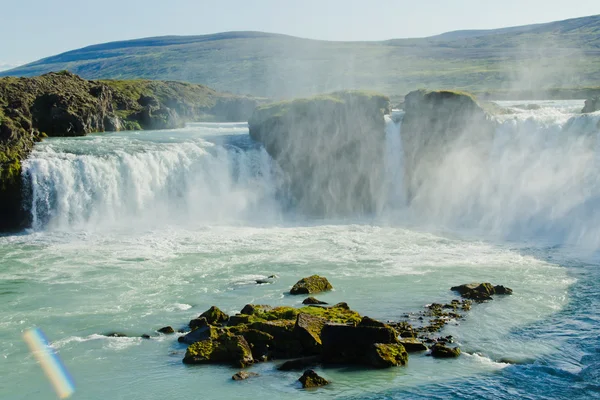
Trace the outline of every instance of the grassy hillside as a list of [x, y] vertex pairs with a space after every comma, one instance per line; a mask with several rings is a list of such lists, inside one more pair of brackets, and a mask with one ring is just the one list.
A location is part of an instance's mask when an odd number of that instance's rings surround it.
[[428, 38], [412, 39], [397, 39], [380, 42], [336, 42], [302, 39], [288, 36], [255, 32], [233, 32], [199, 36], [149, 38], [96, 45], [50, 57], [0, 74], [30, 76], [52, 71], [67, 69], [89, 79], [128, 79], [137, 78], [186, 81], [205, 84], [221, 91], [277, 98], [309, 95], [342, 89], [372, 89], [391, 95], [402, 94], [419, 87], [464, 89], [477, 92], [523, 90], [533, 92], [533, 96], [547, 88], [575, 88], [597, 86], [600, 81], [600, 15], [549, 23], [485, 31], [456, 31]]

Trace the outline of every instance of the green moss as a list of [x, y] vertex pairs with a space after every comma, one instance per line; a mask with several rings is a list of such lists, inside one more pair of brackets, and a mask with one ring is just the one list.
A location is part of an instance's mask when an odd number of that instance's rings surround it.
[[333, 289], [332, 285], [328, 281], [326, 278], [316, 275], [312, 275], [312, 276], [304, 278], [299, 281], [294, 285], [290, 291], [290, 294], [296, 295], [299, 294], [308, 294], [317, 293]]
[[216, 306], [212, 306], [206, 311], [201, 314], [198, 318], [205, 318], [209, 324], [213, 325], [218, 324], [225, 323], [229, 318], [229, 316], [223, 312], [218, 308]]
[[373, 345], [368, 356], [371, 365], [377, 368], [386, 368], [394, 366], [406, 365], [408, 361], [408, 354], [402, 344], [384, 344], [378, 343]]

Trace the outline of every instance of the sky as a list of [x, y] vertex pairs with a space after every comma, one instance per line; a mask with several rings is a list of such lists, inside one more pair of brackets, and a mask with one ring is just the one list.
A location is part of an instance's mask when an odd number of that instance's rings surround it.
[[301, 37], [328, 40], [381, 40], [399, 38], [429, 36], [453, 30], [472, 29], [488, 29], [537, 23], [600, 14], [600, 0], [578, 0], [573, 2], [561, 0], [411, 0], [299, 0], [168, 0], [105, 0], [99, 1], [77, 0], [3, 0], [0, 12], [3, 16], [0, 26], [0, 70], [89, 45], [113, 41], [165, 35], [197, 35], [228, 31], [252, 30], [287, 34]]

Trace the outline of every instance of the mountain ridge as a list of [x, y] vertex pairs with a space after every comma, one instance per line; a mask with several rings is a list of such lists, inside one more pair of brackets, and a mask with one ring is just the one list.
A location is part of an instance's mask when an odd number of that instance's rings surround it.
[[161, 36], [97, 44], [51, 56], [7, 71], [0, 72], [0, 76], [34, 76], [53, 71], [68, 70], [87, 79], [137, 79], [172, 80], [204, 84], [226, 92], [276, 98], [287, 98], [344, 89], [373, 89], [392, 95], [422, 87], [463, 89], [473, 91], [522, 89], [531, 90], [565, 87], [597, 87], [600, 76], [600, 14], [545, 23], [488, 30], [465, 30], [448, 32], [424, 38], [393, 39], [382, 41], [329, 41], [301, 38], [282, 34], [252, 31], [236, 31], [194, 36]]

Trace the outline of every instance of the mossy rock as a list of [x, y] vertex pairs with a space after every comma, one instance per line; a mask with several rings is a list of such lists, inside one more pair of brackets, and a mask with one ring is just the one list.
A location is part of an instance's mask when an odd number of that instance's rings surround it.
[[167, 334], [173, 334], [175, 333], [174, 329], [170, 326], [168, 326], [158, 329], [159, 334], [160, 333]]
[[382, 327], [385, 327], [390, 326], [380, 321], [373, 319], [365, 315], [359, 323], [358, 326]]
[[214, 325], [225, 323], [229, 318], [229, 316], [223, 312], [218, 308], [216, 306], [212, 306], [210, 309], [201, 314], [198, 318], [205, 318], [209, 324]]
[[320, 376], [313, 370], [306, 370], [302, 376], [298, 379], [301, 383], [303, 388], [312, 388], [324, 386], [330, 383], [324, 378]]
[[228, 332], [224, 332], [216, 338], [199, 341], [189, 346], [184, 357], [183, 362], [187, 364], [208, 364], [223, 363], [230, 364], [235, 367], [239, 367], [243, 368], [253, 363], [254, 360], [250, 346], [243, 336], [239, 335], [234, 335]]
[[321, 336], [321, 332], [324, 326], [328, 321], [324, 318], [304, 313], [299, 313], [293, 331], [294, 334], [301, 343], [305, 351], [309, 353], [319, 354], [322, 345]]
[[405, 365], [408, 363], [408, 354], [403, 345], [401, 344], [387, 344], [377, 343], [372, 345], [366, 357], [370, 365], [376, 368], [389, 368], [389, 367]]
[[309, 297], [304, 300], [303, 300], [302, 304], [307, 305], [325, 305], [329, 303], [322, 301], [321, 301], [317, 299], [314, 297]]
[[418, 339], [414, 338], [401, 338], [400, 340], [400, 344], [402, 344], [407, 352], [411, 353], [412, 352], [419, 352], [428, 350], [427, 346], [422, 342]]
[[456, 347], [449, 347], [441, 343], [437, 343], [431, 347], [431, 356], [437, 358], [455, 358], [460, 356], [461, 352], [460, 348]]
[[312, 275], [312, 276], [304, 278], [299, 281], [294, 285], [290, 291], [290, 294], [294, 295], [305, 294], [311, 294], [326, 291], [333, 289], [332, 285], [329, 282], [326, 278], [316, 275]]

